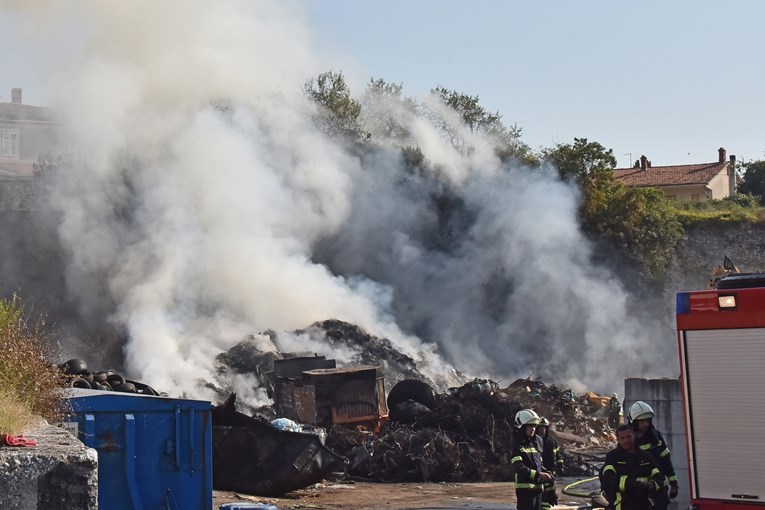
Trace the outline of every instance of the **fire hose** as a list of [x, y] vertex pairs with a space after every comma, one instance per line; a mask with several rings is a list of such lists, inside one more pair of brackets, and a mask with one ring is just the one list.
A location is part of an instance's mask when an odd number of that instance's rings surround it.
[[599, 479], [597, 476], [577, 481], [568, 485], [562, 490], [563, 494], [575, 497], [587, 498], [591, 498], [591, 492], [586, 494], [572, 491], [573, 488], [581, 484], [596, 481]]
[[608, 505], [608, 501], [604, 498], [603, 494], [597, 491], [587, 493], [587, 494], [579, 492], [573, 490], [576, 486], [587, 483], [599, 480], [599, 477], [595, 476], [587, 479], [579, 480], [564, 487], [562, 493], [570, 496], [590, 499], [590, 506], [584, 507], [582, 508], [606, 508]]

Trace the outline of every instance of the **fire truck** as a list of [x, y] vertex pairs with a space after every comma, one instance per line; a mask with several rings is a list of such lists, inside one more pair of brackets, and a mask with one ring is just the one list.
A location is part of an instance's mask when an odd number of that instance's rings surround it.
[[765, 510], [765, 435], [760, 433], [765, 425], [765, 273], [741, 273], [729, 271], [712, 279], [712, 289], [678, 293], [676, 297], [676, 316], [690, 479], [691, 510]]

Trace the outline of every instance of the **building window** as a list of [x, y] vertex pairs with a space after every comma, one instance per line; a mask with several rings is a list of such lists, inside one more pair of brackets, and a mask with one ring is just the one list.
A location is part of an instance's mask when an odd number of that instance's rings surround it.
[[696, 201], [698, 201], [700, 198], [699, 194], [692, 194], [691, 196], [691, 200]]
[[0, 131], [2, 139], [0, 156], [4, 158], [10, 158], [19, 159], [19, 130], [3, 130]]

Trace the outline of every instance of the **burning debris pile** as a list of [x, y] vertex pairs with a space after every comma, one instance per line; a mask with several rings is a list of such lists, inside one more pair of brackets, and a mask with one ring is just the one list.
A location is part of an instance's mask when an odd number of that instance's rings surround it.
[[[345, 364], [368, 365], [380, 365], [387, 384], [391, 386], [405, 379], [419, 379], [434, 385], [419, 369], [415, 360], [395, 347], [389, 339], [370, 335], [354, 324], [337, 320], [326, 320], [312, 324], [306, 329], [294, 331], [290, 335], [316, 340], [327, 346], [330, 351], [335, 352], [339, 350], [351, 352], [352, 356]], [[281, 359], [291, 355], [285, 353], [261, 350], [255, 339], [251, 338], [240, 343], [217, 358], [222, 371], [231, 370], [238, 373], [254, 373], [268, 385], [268, 376], [273, 370], [274, 359]], [[278, 345], [278, 334], [272, 330], [266, 332], [274, 345]], [[453, 373], [453, 378], [465, 380], [464, 376]]]
[[[420, 372], [414, 359], [398, 351], [389, 340], [369, 335], [355, 325], [335, 320], [327, 320], [290, 334], [327, 343], [333, 352], [345, 354], [342, 362], [317, 353], [283, 353], [273, 348], [280, 344], [276, 332], [266, 332], [271, 344], [249, 338], [217, 357], [221, 382], [238, 374], [252, 375], [273, 401], [273, 405], [247, 409], [248, 413], [270, 420], [283, 418], [327, 430], [326, 448], [348, 459], [345, 472], [352, 477], [382, 481], [440, 481], [451, 482], [512, 480], [513, 475], [510, 461], [515, 433], [513, 422], [515, 414], [522, 408], [532, 408], [550, 421], [550, 432], [561, 446], [566, 476], [596, 474], [598, 462], [614, 441], [613, 429], [609, 424], [608, 398], [590, 393], [578, 396], [570, 389], [548, 384], [530, 377], [519, 379], [504, 388], [492, 380], [476, 379], [441, 392], [431, 380]], [[227, 390], [216, 388], [225, 397]]]
[[[326, 352], [335, 355], [341, 351], [348, 357], [340, 366], [354, 366], [365, 365], [378, 367], [384, 379], [386, 390], [403, 380], [420, 380], [435, 388], [436, 384], [419, 369], [415, 360], [395, 347], [389, 339], [370, 335], [356, 325], [338, 320], [327, 320], [315, 323], [305, 329], [291, 332], [290, 336], [315, 341], [315, 345], [323, 345]], [[276, 381], [275, 362], [302, 357], [315, 369], [336, 367], [333, 360], [331, 366], [317, 361], [324, 358], [320, 353], [310, 352], [282, 352], [276, 347], [280, 342], [279, 334], [273, 331], [266, 331], [265, 335], [271, 340], [265, 345], [252, 335], [216, 358], [218, 369], [218, 384], [214, 388], [223, 401], [230, 392], [230, 381], [238, 374], [254, 375], [261, 387], [265, 389], [268, 398], [274, 398]], [[466, 377], [453, 370], [448, 378], [460, 384], [467, 381]], [[246, 402], [240, 401], [240, 408], [252, 412], [256, 410]], [[294, 374], [284, 374], [286, 379], [295, 379], [301, 375], [299, 371]], [[267, 415], [269, 410], [258, 409]], [[315, 358], [314, 362], [310, 362], [309, 358]]]
[[348, 473], [352, 476], [369, 479], [400, 482], [407, 481], [505, 481], [513, 479], [510, 461], [514, 434], [513, 421], [515, 413], [525, 407], [533, 408], [551, 420], [551, 431], [562, 445], [565, 475], [590, 475], [596, 469], [584, 459], [595, 458], [590, 451], [613, 440], [612, 432], [605, 421], [592, 415], [602, 407], [585, 397], [576, 398], [570, 390], [546, 385], [539, 380], [519, 379], [503, 390], [494, 382], [487, 380], [475, 380], [447, 393], [435, 396], [435, 407], [431, 410], [419, 405], [418, 412], [406, 422], [392, 421], [373, 437], [366, 433], [336, 426], [330, 429], [326, 444], [329, 448], [349, 458]]

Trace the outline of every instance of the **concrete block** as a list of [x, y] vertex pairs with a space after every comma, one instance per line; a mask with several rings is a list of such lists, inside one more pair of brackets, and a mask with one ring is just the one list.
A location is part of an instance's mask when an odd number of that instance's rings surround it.
[[37, 440], [37, 447], [0, 447], [0, 507], [4, 510], [48, 510], [55, 509], [78, 510], [97, 510], [98, 502], [98, 460], [96, 450], [86, 447], [66, 430], [46, 423], [42, 423], [27, 432], [25, 436]]

